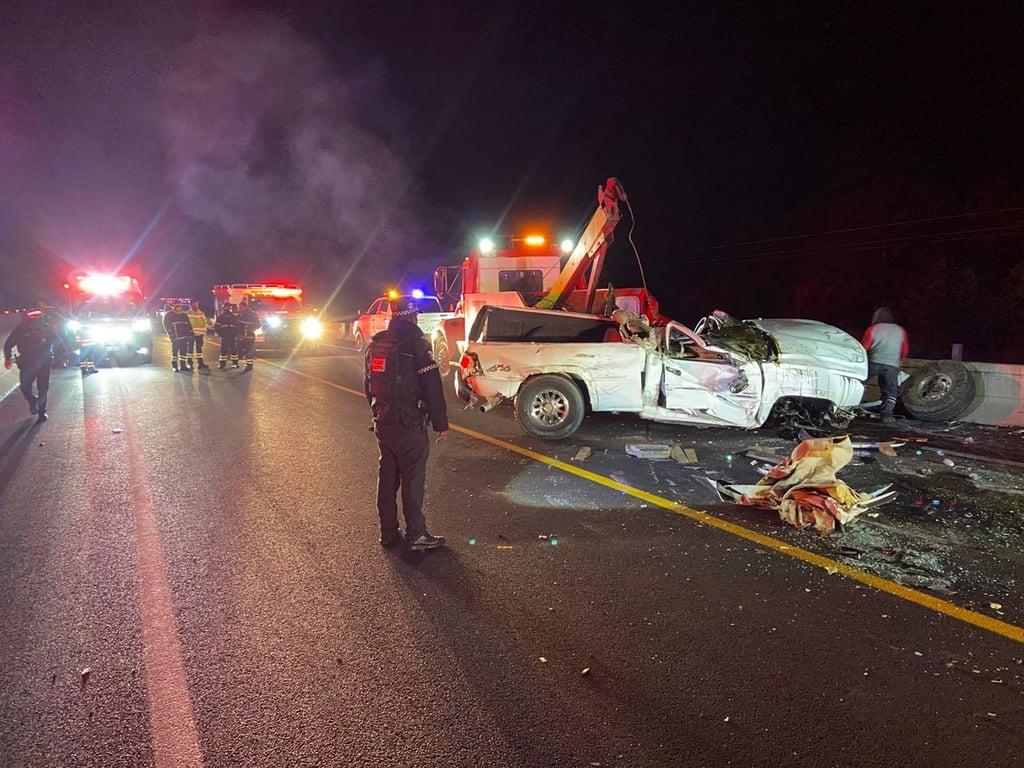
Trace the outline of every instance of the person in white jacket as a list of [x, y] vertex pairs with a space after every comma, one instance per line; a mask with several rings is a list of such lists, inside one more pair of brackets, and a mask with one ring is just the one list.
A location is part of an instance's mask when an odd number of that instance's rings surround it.
[[862, 343], [868, 355], [868, 380], [876, 376], [881, 393], [882, 401], [881, 419], [883, 423], [892, 423], [899, 390], [899, 375], [901, 362], [907, 356], [909, 349], [908, 337], [904, 328], [896, 323], [894, 313], [888, 307], [880, 307], [874, 313], [871, 324], [866, 330]]

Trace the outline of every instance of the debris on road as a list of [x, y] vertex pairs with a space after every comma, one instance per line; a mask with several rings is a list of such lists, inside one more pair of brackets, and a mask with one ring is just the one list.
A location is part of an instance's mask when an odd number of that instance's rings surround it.
[[663, 444], [652, 444], [630, 443], [625, 445], [625, 451], [627, 455], [642, 459], [666, 459], [670, 458], [671, 452], [670, 446]]
[[679, 463], [686, 464], [699, 462], [694, 448], [683, 448], [677, 444], [670, 449], [670, 457]]
[[878, 442], [860, 442], [852, 443], [852, 450], [878, 450], [886, 455], [896, 456], [895, 448], [903, 447], [906, 442], [886, 441], [880, 441]]
[[806, 439], [794, 449], [789, 457], [775, 466], [756, 485], [729, 485], [721, 482], [717, 483], [717, 490], [722, 500], [744, 505], [777, 509], [781, 520], [799, 528], [812, 525], [824, 535], [829, 535], [867, 510], [890, 501], [897, 494], [885, 486], [871, 493], [858, 493], [836, 477], [837, 471], [848, 464], [853, 455], [853, 444], [848, 436]]
[[572, 460], [581, 462], [588, 458], [592, 455], [592, 449], [586, 446], [582, 446], [584, 447], [579, 448]]

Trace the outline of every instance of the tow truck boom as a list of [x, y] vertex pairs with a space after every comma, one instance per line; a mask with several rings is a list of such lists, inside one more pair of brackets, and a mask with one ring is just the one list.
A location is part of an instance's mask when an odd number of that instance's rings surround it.
[[598, 187], [598, 206], [552, 288], [536, 306], [537, 309], [560, 309], [565, 305], [573, 291], [590, 269], [587, 282], [585, 312], [593, 312], [592, 306], [605, 255], [608, 247], [613, 241], [613, 232], [621, 218], [618, 202], [628, 200], [625, 191], [617, 178], [610, 177], [603, 188]]

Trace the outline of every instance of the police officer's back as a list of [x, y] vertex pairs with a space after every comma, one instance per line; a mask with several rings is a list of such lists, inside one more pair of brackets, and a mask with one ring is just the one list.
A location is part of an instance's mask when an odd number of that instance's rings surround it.
[[381, 544], [389, 548], [401, 540], [397, 514], [396, 493], [401, 486], [403, 516], [406, 522], [406, 540], [410, 549], [429, 549], [444, 545], [444, 538], [429, 535], [422, 511], [429, 443], [426, 426], [429, 421], [440, 442], [445, 438], [449, 427], [441, 377], [432, 356], [430, 345], [416, 324], [417, 309], [414, 302], [402, 300], [393, 303], [391, 323], [387, 329], [375, 335], [366, 349], [364, 391], [373, 415], [374, 429], [380, 449], [377, 505], [381, 528]]

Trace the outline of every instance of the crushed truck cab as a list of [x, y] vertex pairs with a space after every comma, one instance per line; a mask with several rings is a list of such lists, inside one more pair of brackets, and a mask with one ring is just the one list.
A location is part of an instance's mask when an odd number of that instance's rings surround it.
[[861, 402], [867, 371], [866, 352], [857, 340], [842, 330], [818, 321], [793, 319], [740, 321], [722, 312], [712, 313], [693, 329], [676, 322], [653, 328], [633, 313], [618, 312], [614, 320], [594, 315], [487, 305], [475, 317], [461, 365], [457, 392], [485, 413], [502, 401], [513, 401], [517, 422], [526, 433], [542, 439], [563, 439], [576, 432], [588, 411], [632, 413], [657, 422], [753, 429], [774, 421], [795, 426], [845, 426], [853, 415], [847, 410]]

